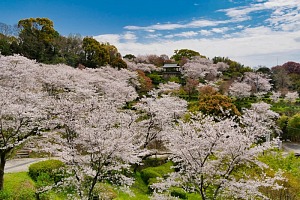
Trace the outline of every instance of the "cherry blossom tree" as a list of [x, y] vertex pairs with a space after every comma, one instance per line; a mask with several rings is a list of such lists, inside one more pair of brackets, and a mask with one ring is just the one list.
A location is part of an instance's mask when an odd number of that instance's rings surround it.
[[0, 112], [1, 125], [0, 129], [1, 139], [1, 162], [2, 188], [5, 160], [12, 149], [24, 142], [30, 137], [39, 133], [41, 129], [46, 127], [49, 131], [43, 134], [48, 139], [49, 143], [41, 144], [43, 149], [56, 154], [66, 163], [71, 174], [62, 182], [74, 185], [80, 199], [90, 199], [95, 185], [98, 181], [103, 181], [109, 179], [112, 183], [116, 180], [121, 180], [120, 184], [124, 185], [132, 183], [131, 179], [125, 177], [119, 171], [129, 169], [131, 163], [137, 163], [140, 159], [139, 155], [143, 151], [133, 141], [135, 133], [129, 129], [133, 121], [132, 113], [123, 111], [119, 109], [127, 102], [136, 99], [137, 95], [135, 87], [138, 82], [136, 73], [123, 69], [119, 70], [109, 67], [105, 67], [98, 69], [88, 69], [80, 70], [64, 65], [48, 65], [40, 64], [20, 56], [1, 57], [0, 64], [2, 72], [0, 76], [0, 103], [2, 108]]
[[241, 118], [242, 124], [244, 124], [249, 133], [257, 138], [260, 137], [269, 139], [271, 134], [279, 135], [280, 131], [275, 122], [275, 120], [279, 118], [279, 114], [270, 110], [271, 106], [272, 105], [262, 102], [258, 103], [256, 103], [252, 104], [250, 109], [245, 109], [243, 110], [244, 114]]
[[150, 73], [150, 72], [155, 71], [159, 71], [162, 69], [160, 68], [159, 68], [152, 64], [141, 63], [137, 63], [129, 61], [125, 61], [127, 60], [124, 61], [128, 64], [127, 65], [128, 70], [133, 71], [139, 70]]
[[124, 112], [119, 111], [115, 105], [102, 99], [96, 98], [87, 99], [79, 104], [76, 104], [73, 99], [69, 98], [59, 99], [60, 102], [55, 104], [56, 108], [57, 119], [60, 123], [60, 129], [52, 132], [51, 139], [51, 144], [48, 150], [61, 158], [69, 166], [68, 169], [69, 176], [62, 180], [60, 187], [68, 187], [73, 186], [78, 193], [73, 198], [78, 195], [80, 199], [90, 199], [94, 196], [93, 191], [97, 182], [108, 180], [112, 183], [124, 186], [133, 184], [133, 179], [121, 174], [125, 170], [129, 171], [131, 164], [139, 163], [142, 152], [138, 145], [133, 144], [133, 139], [136, 137], [134, 132], [130, 131], [130, 124], [132, 120], [131, 116]]
[[262, 98], [268, 93], [266, 92], [256, 92], [258, 93], [254, 93], [254, 95], [257, 99], [258, 101], [262, 100]]
[[135, 124], [135, 130], [138, 134], [139, 139], [141, 144], [143, 144], [143, 148], [148, 147], [153, 141], [162, 139], [162, 137], [167, 131], [168, 133], [169, 128], [173, 122], [182, 116], [187, 110], [187, 102], [177, 97], [167, 95], [163, 95], [159, 98], [156, 91], [154, 91], [152, 96], [143, 98], [140, 101], [135, 107], [139, 111], [141, 111], [140, 118], [144, 120], [138, 120]]
[[[44, 128], [44, 123], [47, 119], [47, 115], [44, 104], [47, 102], [46, 98], [47, 94], [42, 89], [42, 85], [37, 82], [34, 78], [34, 75], [38, 69], [34, 61], [31, 61], [16, 55], [17, 56], [0, 57], [0, 108], [1, 106], [0, 115], [0, 190], [3, 190], [3, 178], [6, 161], [12, 151], [32, 137], [40, 133], [40, 129]], [[29, 66], [33, 65], [33, 67]]]
[[[180, 119], [168, 136], [168, 140], [167, 147], [172, 154], [171, 158], [176, 164], [177, 172], [170, 174], [166, 181], [161, 179], [159, 183], [154, 183], [151, 187], [158, 193], [165, 191], [172, 186], [181, 187], [187, 191], [199, 193], [202, 199], [241, 198], [245, 199], [254, 198], [267, 198], [259, 190], [260, 187], [271, 187], [276, 190], [282, 188], [275, 182], [282, 179], [280, 172], [273, 177], [270, 177], [263, 173], [259, 173], [254, 177], [249, 177], [245, 171], [247, 168], [256, 167], [262, 170], [268, 166], [257, 160], [257, 156], [267, 149], [273, 147], [271, 142], [257, 143], [260, 136], [265, 136], [265, 130], [269, 130], [273, 124], [270, 117], [277, 115], [273, 112], [265, 109], [269, 108], [265, 103], [254, 105], [250, 110], [244, 110], [244, 115], [238, 120], [234, 117], [223, 119], [217, 119], [212, 116], [205, 116], [201, 114], [191, 115], [189, 122], [181, 121]], [[260, 122], [264, 119], [268, 121], [265, 124]], [[267, 115], [262, 114], [263, 111], [268, 111]]]
[[267, 77], [267, 75], [262, 73], [246, 72], [243, 78], [243, 82], [247, 83], [247, 84], [251, 85], [253, 93], [262, 92], [267, 92], [271, 90], [272, 86], [270, 82], [271, 79]]
[[214, 66], [212, 61], [209, 60], [205, 58], [194, 57], [193, 59], [187, 61], [182, 67], [182, 72], [184, 76], [189, 78], [196, 79], [203, 78], [201, 79], [208, 78], [211, 80], [215, 79], [220, 74], [217, 70], [217, 67]]
[[189, 98], [193, 97], [191, 96], [197, 94], [198, 90], [197, 89], [197, 85], [198, 87], [199, 83], [198, 79], [187, 78], [186, 83], [183, 88], [186, 93], [188, 94]]
[[136, 132], [131, 131], [130, 126], [133, 122], [132, 112], [121, 111], [121, 107], [128, 101], [134, 100], [137, 96], [134, 86], [137, 82], [137, 74], [124, 69], [119, 70], [109, 67], [105, 67], [97, 69], [81, 70], [73, 69], [66, 66], [59, 66], [59, 68], [52, 69], [52, 77], [43, 77], [42, 81], [47, 85], [47, 91], [55, 91], [54, 95], [50, 95], [51, 99], [51, 103], [48, 109], [53, 117], [50, 123], [52, 126], [52, 132], [48, 134], [49, 142], [42, 148], [58, 156], [67, 164], [69, 175], [61, 182], [59, 187], [72, 186], [76, 189], [77, 193], [73, 198], [86, 199], [92, 199], [95, 185], [100, 181], [108, 180], [113, 183], [123, 185], [129, 185], [133, 182], [131, 178], [124, 177], [121, 172], [128, 170], [131, 165], [139, 162], [143, 150], [141, 150], [134, 140]]
[[174, 93], [172, 94], [179, 92], [181, 85], [175, 82], [170, 82], [170, 81], [164, 84], [162, 83], [159, 84], [158, 88], [158, 92], [161, 93], [170, 94]]
[[279, 102], [281, 94], [280, 92], [273, 92], [271, 96], [270, 97], [271, 100], [276, 103], [277, 102]]
[[230, 66], [226, 63], [222, 62], [219, 62], [214, 65], [217, 67], [218, 71], [222, 71], [220, 72], [226, 71], [229, 67]]
[[299, 96], [298, 92], [288, 92], [285, 96], [285, 98], [284, 99], [289, 102], [293, 102], [292, 103], [296, 102], [296, 99], [300, 97]]
[[229, 95], [232, 96], [239, 98], [243, 98], [248, 97], [251, 95], [251, 86], [249, 84], [241, 82], [236, 82], [232, 83], [232, 84], [229, 89]]

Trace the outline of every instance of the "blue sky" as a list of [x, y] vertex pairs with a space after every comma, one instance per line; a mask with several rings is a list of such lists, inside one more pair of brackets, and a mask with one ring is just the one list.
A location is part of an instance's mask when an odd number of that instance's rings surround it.
[[249, 66], [254, 67], [261, 65], [270, 67], [290, 61], [300, 62], [300, 0], [177, 0], [147, 0], [143, 1], [133, 0], [64, 0], [0, 0], [0, 22], [12, 25], [17, 23], [21, 19], [33, 17], [46, 17], [52, 20], [57, 31], [61, 34], [66, 36], [71, 33], [78, 33], [84, 36], [92, 36], [101, 42], [109, 42], [117, 47], [123, 55], [130, 53], [135, 55], [156, 54], [166, 54], [171, 56], [175, 49], [189, 48], [209, 57], [220, 56], [228, 57]]

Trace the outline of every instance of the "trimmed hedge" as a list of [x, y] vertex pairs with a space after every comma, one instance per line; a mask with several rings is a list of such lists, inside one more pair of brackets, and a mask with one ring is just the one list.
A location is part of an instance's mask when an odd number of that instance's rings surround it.
[[141, 177], [145, 183], [149, 184], [150, 183], [150, 179], [152, 183], [154, 181], [152, 180], [158, 177], [162, 177], [159, 173], [155, 172], [152, 168], [148, 168], [141, 171]]
[[168, 162], [164, 164], [156, 167], [149, 167], [141, 171], [141, 177], [145, 183], [150, 184], [154, 183], [157, 177], [163, 178], [164, 177], [169, 173], [174, 172], [174, 169], [172, 168], [173, 164], [172, 162]]
[[61, 161], [57, 160], [45, 160], [47, 161], [43, 161], [35, 163], [29, 166], [29, 171], [28, 173], [31, 178], [35, 181], [37, 181], [39, 176], [43, 174], [45, 174], [49, 175], [49, 177], [55, 180], [57, 174], [57, 170], [66, 165]]
[[182, 199], [188, 199], [187, 194], [185, 190], [181, 188], [173, 187], [174, 188], [170, 188], [170, 192], [171, 196], [176, 197]]

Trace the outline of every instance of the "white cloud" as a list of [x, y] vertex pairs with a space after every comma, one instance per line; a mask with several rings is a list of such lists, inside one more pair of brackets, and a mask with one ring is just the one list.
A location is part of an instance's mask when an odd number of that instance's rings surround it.
[[125, 40], [125, 42], [135, 42], [137, 40], [137, 36], [134, 33], [130, 32], [126, 32], [123, 34], [105, 34], [92, 37], [94, 38], [98, 41], [102, 43], [109, 42], [111, 44], [116, 44], [120, 43], [121, 40]]
[[125, 26], [124, 29], [131, 30], [131, 31], [142, 30], [146, 31], [167, 30], [183, 29], [192, 28], [196, 28], [207, 27], [216, 26], [220, 24], [225, 24], [231, 22], [229, 21], [221, 21], [205, 20], [199, 19], [201, 20], [193, 20], [187, 23], [183, 23], [181, 24], [177, 23], [173, 23], [159, 24], [147, 26]]
[[138, 26], [125, 26], [124, 29], [131, 30], [143, 30], [147, 31], [152, 30], [172, 30], [180, 28], [184, 28], [184, 26], [180, 24], [155, 24], [157, 25], [145, 26], [146, 27]]
[[186, 31], [188, 32], [183, 32], [175, 34], [167, 35], [163, 37], [167, 38], [182, 37], [186, 38], [190, 38], [198, 35], [198, 33], [193, 31]]
[[[232, 8], [218, 11], [224, 12], [229, 18], [224, 20], [212, 20], [200, 19], [188, 21], [185, 23], [172, 23], [158, 24], [147, 26], [127, 26], [123, 28], [128, 31], [120, 35], [112, 34], [97, 36], [98, 40], [108, 39], [110, 43], [114, 44], [123, 55], [130, 53], [135, 55], [144, 54], [168, 54], [170, 57], [175, 49], [188, 48], [199, 52], [211, 58], [215, 56], [227, 56], [243, 64], [251, 66], [265, 65], [270, 67], [276, 65], [278, 60], [280, 64], [291, 60], [296, 62], [300, 62], [300, 48], [299, 44], [300, 26], [300, 5], [299, 0], [252, 0], [256, 2], [248, 6]], [[267, 19], [258, 25], [251, 22], [244, 24], [244, 20], [250, 20], [252, 15], [263, 11], [270, 11], [271, 13]], [[144, 43], [138, 40], [137, 36], [148, 41], [151, 39], [151, 42]], [[145, 31], [149, 33], [141, 35], [139, 31]], [[215, 37], [220, 34], [224, 35], [220, 38]], [[182, 32], [177, 33], [178, 29], [183, 29]], [[169, 31], [166, 36], [163, 31]], [[203, 38], [208, 35], [210, 38]]]
[[227, 16], [231, 18], [232, 21], [237, 20], [247, 20], [251, 19], [250, 14], [259, 11], [271, 10], [272, 12], [271, 17], [265, 21], [268, 22], [275, 28], [284, 30], [288, 31], [292, 30], [299, 29], [300, 21], [300, 5], [299, 0], [267, 0], [269, 1], [256, 0], [257, 3], [251, 4], [248, 6], [232, 8], [220, 10], [221, 12], [225, 12]]
[[207, 36], [212, 35], [212, 32], [208, 30], [200, 30], [199, 33], [204, 36]]
[[223, 27], [219, 28], [213, 28], [211, 31], [215, 33], [221, 33], [222, 34], [228, 31], [229, 30], [231, 30], [227, 27]]
[[116, 44], [120, 42], [119, 41], [121, 37], [120, 35], [116, 34], [104, 34], [102, 35], [94, 36], [93, 38], [100, 42], [104, 43], [108, 42], [112, 44]]
[[134, 33], [130, 32], [126, 32], [123, 36], [122, 34], [122, 39], [127, 40], [131, 40], [135, 41], [137, 38], [137, 37]]
[[[152, 54], [154, 53], [158, 55], [163, 54], [173, 55], [173, 51], [176, 49], [188, 48], [199, 52], [203, 55], [205, 55], [211, 58], [215, 56], [226, 56], [239, 62], [246, 65], [252, 66], [265, 65], [270, 67], [276, 65], [277, 56], [282, 63], [291, 60], [296, 62], [300, 62], [299, 53], [300, 55], [300, 50], [299, 43], [295, 42], [299, 39], [300, 31], [294, 32], [277, 32], [273, 31], [269, 28], [263, 27], [257, 27], [255, 28], [248, 28], [243, 31], [234, 38], [195, 39], [165, 40], [154, 41], [146, 44], [135, 42], [124, 42], [118, 41], [117, 43], [113, 43], [113, 41], [108, 41], [116, 46], [123, 55], [131, 53], [135, 55], [144, 54]], [[97, 36], [94, 38], [104, 38], [101, 36]], [[110, 38], [115, 39], [115, 36]]]
[[161, 34], [149, 34], [144, 37], [148, 39], [154, 39], [159, 38], [163, 35]]

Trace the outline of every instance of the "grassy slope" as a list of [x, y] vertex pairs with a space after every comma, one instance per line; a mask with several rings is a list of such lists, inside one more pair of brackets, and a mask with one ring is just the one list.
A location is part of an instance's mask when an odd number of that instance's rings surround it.
[[35, 199], [35, 185], [28, 175], [27, 172], [21, 172], [17, 173], [11, 173], [5, 174], [4, 179], [4, 190], [0, 192], [0, 199], [4, 199], [9, 200], [13, 199], [16, 200], [30, 200]]

